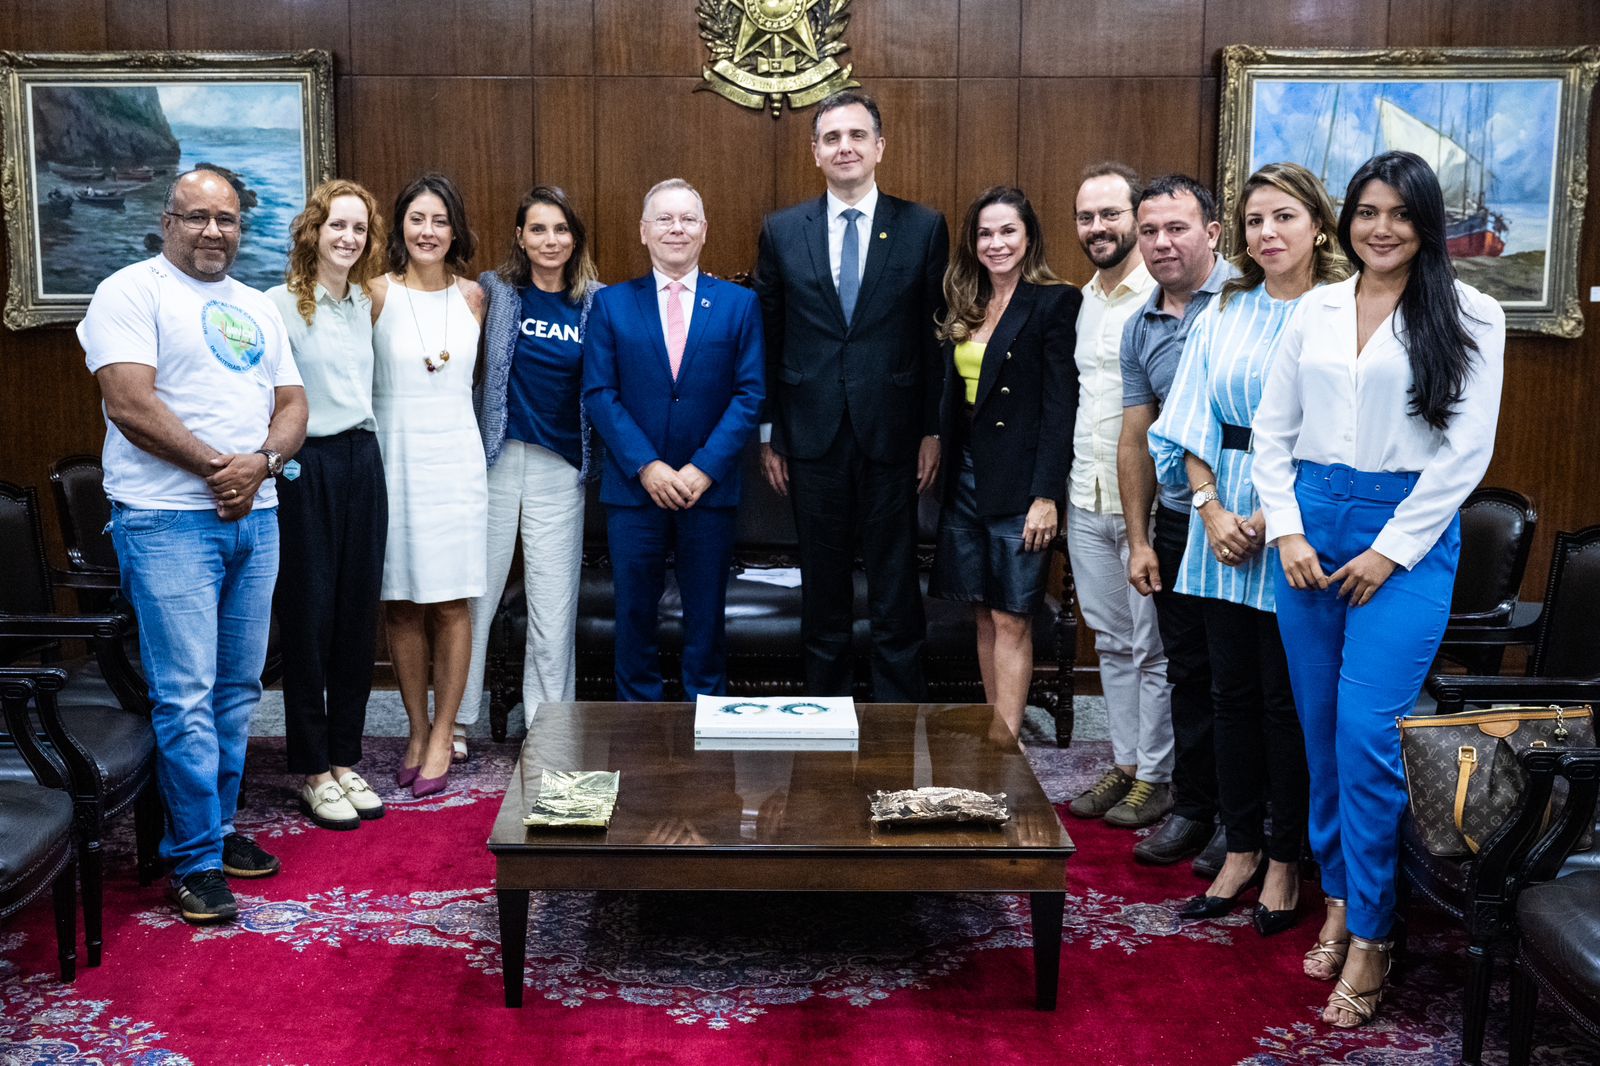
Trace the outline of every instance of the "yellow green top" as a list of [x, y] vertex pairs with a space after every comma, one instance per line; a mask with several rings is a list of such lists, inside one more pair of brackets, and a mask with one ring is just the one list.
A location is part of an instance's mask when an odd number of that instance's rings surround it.
[[981, 368], [987, 343], [968, 340], [957, 345], [954, 350], [955, 365], [964, 382], [966, 402], [969, 406], [976, 402]]

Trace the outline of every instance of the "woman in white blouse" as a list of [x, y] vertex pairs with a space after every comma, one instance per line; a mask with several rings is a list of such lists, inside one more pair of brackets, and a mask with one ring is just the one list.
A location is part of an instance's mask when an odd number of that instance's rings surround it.
[[1322, 1017], [1340, 1028], [1365, 1024], [1377, 1009], [1387, 977], [1400, 825], [1407, 798], [1394, 719], [1411, 709], [1445, 630], [1459, 552], [1459, 507], [1484, 474], [1492, 454], [1503, 378], [1504, 314], [1495, 300], [1456, 280], [1449, 261], [1441, 187], [1427, 162], [1408, 152], [1388, 152], [1366, 162], [1350, 181], [1340, 216], [1339, 240], [1358, 275], [1305, 296], [1286, 330], [1254, 423], [1254, 478], [1264, 509], [1267, 540], [1278, 548], [1277, 613], [1306, 742], [1311, 781], [1310, 835], [1329, 903], [1324, 925], [1304, 963], [1307, 976], [1338, 982]]

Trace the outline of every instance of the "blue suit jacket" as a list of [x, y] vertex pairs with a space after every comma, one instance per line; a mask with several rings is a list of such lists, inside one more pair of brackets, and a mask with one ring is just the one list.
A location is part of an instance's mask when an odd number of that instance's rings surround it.
[[700, 273], [697, 283], [683, 358], [677, 380], [672, 378], [652, 274], [603, 289], [596, 294], [583, 341], [584, 406], [607, 447], [600, 498], [605, 505], [656, 506], [638, 479], [638, 471], [658, 458], [676, 469], [691, 462], [714, 481], [696, 507], [734, 507], [740, 502], [739, 456], [755, 428], [765, 395], [763, 334], [759, 303], [753, 291]]

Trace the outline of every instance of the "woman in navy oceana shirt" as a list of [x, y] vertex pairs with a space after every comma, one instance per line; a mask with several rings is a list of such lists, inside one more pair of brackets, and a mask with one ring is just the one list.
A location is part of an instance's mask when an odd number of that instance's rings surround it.
[[[539, 702], [575, 699], [575, 634], [584, 507], [583, 481], [588, 471], [588, 425], [581, 412], [581, 341], [594, 293], [600, 288], [585, 225], [560, 187], [539, 185], [526, 192], [517, 208], [513, 244], [505, 263], [478, 279], [489, 296], [484, 380], [477, 393], [477, 412], [489, 469], [487, 592], [472, 603], [472, 660], [458, 724], [471, 725], [480, 712], [490, 622], [505, 584], [519, 531], [523, 547], [524, 588], [528, 611], [522, 692], [525, 716], [530, 720]], [[458, 730], [455, 758], [466, 758], [465, 733]]]

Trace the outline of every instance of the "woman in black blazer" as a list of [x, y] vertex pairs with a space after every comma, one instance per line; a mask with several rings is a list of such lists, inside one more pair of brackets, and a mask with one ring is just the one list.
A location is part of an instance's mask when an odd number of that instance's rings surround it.
[[941, 435], [950, 461], [945, 469], [944, 498], [929, 594], [974, 605], [978, 653], [985, 694], [1015, 734], [1019, 733], [1032, 671], [1031, 619], [1046, 590], [1049, 545], [1056, 535], [1070, 460], [1078, 387], [1074, 348], [1080, 290], [1057, 279], [1046, 263], [1044, 237], [1034, 209], [1020, 189], [998, 185], [983, 192], [969, 207], [943, 285], [948, 311], [937, 322], [945, 353], [945, 385], [941, 410]]

